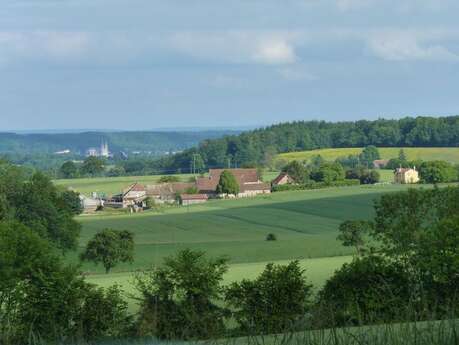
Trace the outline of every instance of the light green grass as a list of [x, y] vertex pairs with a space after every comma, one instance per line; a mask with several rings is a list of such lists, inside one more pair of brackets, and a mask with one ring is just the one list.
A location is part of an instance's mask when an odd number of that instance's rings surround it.
[[[300, 260], [300, 265], [305, 271], [308, 282], [314, 286], [315, 292], [319, 289], [331, 275], [345, 263], [352, 260], [352, 256], [342, 256], [340, 257], [320, 258]], [[121, 273], [88, 275], [85, 279], [89, 282], [104, 287], [108, 287], [116, 284], [120, 286], [127, 296], [136, 296], [137, 294], [134, 286], [135, 272], [125, 272]], [[268, 262], [251, 263], [237, 264], [230, 265], [228, 272], [224, 276], [224, 280], [223, 285], [227, 285], [233, 282], [240, 281], [243, 279], [255, 279], [263, 270]], [[134, 313], [137, 308], [135, 299], [129, 298], [129, 310]], [[274, 261], [275, 264], [286, 264], [290, 261]]]
[[[338, 226], [342, 221], [350, 219], [370, 219], [373, 215], [373, 201], [383, 193], [406, 189], [405, 185], [386, 185], [382, 186], [361, 186], [302, 191], [274, 193], [268, 196], [234, 200], [219, 200], [188, 207], [176, 207], [168, 209], [163, 213], [147, 212], [141, 214], [103, 215], [90, 215], [77, 217], [84, 227], [79, 241], [82, 248], [93, 235], [105, 228], [124, 229], [134, 232], [135, 238], [135, 261], [133, 265], [121, 264], [114, 271], [127, 271], [146, 268], [155, 263], [160, 263], [164, 257], [176, 253], [178, 249], [189, 248], [205, 251], [212, 256], [225, 255], [229, 257], [231, 263], [247, 263], [274, 260], [299, 259], [348, 255], [352, 253], [351, 249], [343, 247], [336, 239]], [[84, 271], [96, 273], [104, 270], [86, 262], [83, 266]], [[265, 240], [267, 233], [275, 233], [279, 240], [271, 242]], [[68, 254], [68, 261], [76, 261], [77, 253]]]
[[[453, 163], [459, 163], [459, 147], [451, 147], [443, 148], [417, 147], [413, 148], [409, 147], [410, 148], [403, 148], [408, 160], [424, 160], [428, 161], [433, 160], [444, 160]], [[299, 160], [308, 160], [316, 155], [320, 155], [327, 160], [334, 160], [340, 157], [344, 157], [350, 155], [356, 155], [361, 153], [362, 148], [335, 148], [331, 149], [322, 149], [306, 151], [294, 152], [280, 154], [276, 157], [276, 161], [281, 159], [286, 161]], [[398, 157], [399, 152], [401, 148], [382, 148], [378, 148], [382, 159], [389, 159]]]
[[[84, 195], [89, 195], [93, 192], [104, 193], [108, 195], [111, 195], [119, 193], [130, 185], [136, 182], [144, 184], [155, 183], [164, 175], [153, 175], [151, 176], [135, 176], [113, 177], [90, 178], [64, 179], [54, 180], [55, 185], [64, 186], [64, 187], [73, 189]], [[178, 174], [177, 176], [181, 181], [185, 182], [194, 175], [188, 174]]]

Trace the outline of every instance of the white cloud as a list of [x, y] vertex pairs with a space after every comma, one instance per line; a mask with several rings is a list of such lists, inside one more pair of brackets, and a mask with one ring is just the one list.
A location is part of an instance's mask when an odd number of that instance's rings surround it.
[[385, 60], [394, 61], [422, 60], [429, 61], [458, 61], [459, 57], [443, 45], [435, 42], [443, 39], [451, 34], [442, 32], [404, 31], [382, 31], [369, 36], [367, 44], [371, 52], [378, 57]]
[[277, 64], [289, 64], [295, 62], [297, 58], [295, 52], [294, 44], [296, 34], [287, 32], [265, 32], [236, 31], [232, 32], [186, 32], [178, 33], [172, 36], [171, 42], [172, 48], [181, 53], [197, 58], [209, 61], [219, 62], [242, 63]]
[[76, 59], [82, 56], [89, 49], [90, 41], [88, 34], [81, 32], [61, 32], [39, 31], [31, 32], [0, 32], [0, 55], [3, 59], [24, 58], [48, 58], [60, 60], [63, 59]]

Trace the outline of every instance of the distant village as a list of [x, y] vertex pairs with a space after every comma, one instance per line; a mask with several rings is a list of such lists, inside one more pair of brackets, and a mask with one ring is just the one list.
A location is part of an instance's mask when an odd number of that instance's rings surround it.
[[[131, 212], [139, 212], [143, 210], [147, 207], [147, 199], [156, 204], [179, 204], [184, 206], [208, 202], [209, 199], [226, 198], [243, 198], [252, 197], [263, 194], [270, 194], [275, 186], [291, 184], [295, 184], [295, 181], [286, 173], [282, 172], [270, 183], [261, 181], [257, 169], [240, 169], [210, 169], [206, 177], [198, 177], [192, 182], [169, 182], [145, 185], [138, 183], [134, 183], [122, 191], [122, 193], [105, 198], [100, 198], [96, 195], [89, 197], [81, 196], [82, 204], [86, 213], [90, 213], [95, 211], [101, 207], [109, 207], [119, 209], [127, 209]], [[229, 171], [235, 178], [239, 187], [239, 192], [235, 195], [220, 194], [217, 191], [221, 175], [225, 171]], [[419, 174], [415, 167], [412, 168], [399, 168], [394, 171], [394, 183], [405, 184], [419, 183]], [[374, 163], [375, 168], [382, 168], [386, 162], [376, 161]], [[99, 153], [108, 154], [108, 147], [104, 146]]]

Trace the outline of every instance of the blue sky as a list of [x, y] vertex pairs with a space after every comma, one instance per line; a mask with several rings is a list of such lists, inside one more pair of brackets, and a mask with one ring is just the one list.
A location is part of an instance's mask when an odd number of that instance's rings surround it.
[[414, 115], [458, 115], [459, 65], [459, 2], [454, 0], [232, 0], [227, 2], [200, 0], [2, 0], [0, 6], [0, 130], [80, 128], [147, 129], [163, 127], [239, 126], [262, 125], [296, 119], [320, 119], [336, 121]]

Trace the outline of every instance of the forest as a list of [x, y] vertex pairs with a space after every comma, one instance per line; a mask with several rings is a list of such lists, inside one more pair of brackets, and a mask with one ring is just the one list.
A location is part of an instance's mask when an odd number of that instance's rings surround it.
[[235, 135], [228, 135], [222, 138], [204, 140], [196, 147], [170, 157], [164, 157], [158, 160], [155, 165], [159, 168], [169, 171], [182, 171], [190, 169], [190, 164], [200, 167], [236, 167], [268, 165], [276, 154], [281, 153], [324, 148], [360, 147], [371, 145], [381, 147], [459, 147], [459, 116], [437, 118], [429, 117], [407, 117], [397, 120], [380, 119], [373, 121], [362, 120], [349, 122], [302, 121], [283, 123]]

